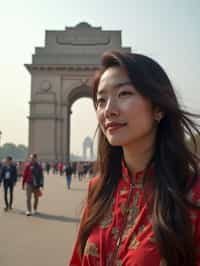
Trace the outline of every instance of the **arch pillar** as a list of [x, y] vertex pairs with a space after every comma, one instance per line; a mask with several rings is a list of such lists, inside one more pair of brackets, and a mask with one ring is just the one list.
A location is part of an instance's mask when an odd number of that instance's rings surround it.
[[64, 137], [63, 141], [64, 145], [63, 154], [63, 159], [64, 161], [69, 162], [70, 160], [70, 141], [71, 129], [70, 131], [71, 123], [71, 111], [69, 106], [67, 106], [66, 111], [65, 121], [64, 126], [64, 132], [65, 132], [63, 137]]

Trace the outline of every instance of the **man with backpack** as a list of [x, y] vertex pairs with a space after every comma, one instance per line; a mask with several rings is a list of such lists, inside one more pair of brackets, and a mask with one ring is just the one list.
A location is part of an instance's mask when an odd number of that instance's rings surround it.
[[[41, 165], [38, 163], [37, 158], [37, 154], [31, 154], [30, 157], [30, 161], [25, 167], [24, 174], [23, 172], [22, 188], [23, 190], [26, 186], [26, 200], [27, 208], [26, 215], [29, 216], [32, 214], [36, 214], [37, 212], [38, 205], [39, 201], [39, 196], [41, 195], [41, 191], [40, 188], [43, 187], [44, 182], [43, 171]], [[33, 212], [32, 209], [32, 202], [31, 204], [32, 195], [34, 195]]]

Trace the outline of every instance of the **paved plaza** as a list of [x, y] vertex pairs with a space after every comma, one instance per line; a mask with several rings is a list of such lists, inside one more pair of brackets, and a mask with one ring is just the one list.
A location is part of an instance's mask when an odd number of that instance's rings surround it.
[[39, 212], [37, 215], [29, 217], [25, 216], [25, 191], [21, 191], [21, 181], [17, 183], [14, 193], [14, 209], [9, 212], [4, 212], [3, 191], [1, 186], [0, 195], [0, 266], [66, 266], [68, 263], [77, 231], [79, 220], [79, 218], [86, 194], [88, 179], [80, 182], [76, 179], [72, 181], [72, 190], [67, 190], [65, 178], [64, 176], [50, 175], [45, 177], [45, 182], [44, 195], [40, 198]]

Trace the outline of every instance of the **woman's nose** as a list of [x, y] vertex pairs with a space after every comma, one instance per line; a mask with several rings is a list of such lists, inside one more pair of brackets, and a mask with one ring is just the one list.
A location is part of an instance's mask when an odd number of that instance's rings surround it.
[[104, 113], [105, 117], [116, 116], [119, 114], [119, 108], [116, 100], [114, 99], [109, 99], [106, 104], [104, 111]]

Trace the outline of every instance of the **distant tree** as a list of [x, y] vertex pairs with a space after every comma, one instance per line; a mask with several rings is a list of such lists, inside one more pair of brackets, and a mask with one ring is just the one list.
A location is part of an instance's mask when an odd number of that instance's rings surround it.
[[10, 155], [14, 158], [16, 157], [16, 145], [12, 143], [5, 143], [2, 148], [3, 149], [4, 157]]
[[0, 160], [4, 159], [7, 156], [12, 156], [14, 160], [21, 161], [25, 160], [25, 159], [27, 155], [27, 148], [26, 146], [21, 144], [17, 146], [13, 143], [5, 143], [0, 149]]
[[27, 156], [28, 152], [28, 150], [26, 146], [21, 144], [20, 143], [17, 147], [17, 160], [20, 161], [24, 161]]

